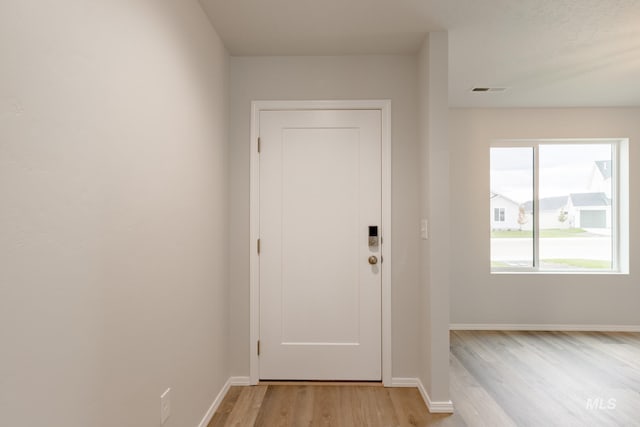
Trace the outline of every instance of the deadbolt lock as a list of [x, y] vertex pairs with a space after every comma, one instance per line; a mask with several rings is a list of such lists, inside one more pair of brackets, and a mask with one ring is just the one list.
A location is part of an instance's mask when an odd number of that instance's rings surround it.
[[378, 226], [369, 226], [368, 229], [369, 229], [368, 236], [368, 245], [371, 247], [377, 247], [379, 243], [378, 230]]
[[377, 264], [378, 260], [377, 257], [372, 255], [368, 259], [369, 264], [373, 265]]

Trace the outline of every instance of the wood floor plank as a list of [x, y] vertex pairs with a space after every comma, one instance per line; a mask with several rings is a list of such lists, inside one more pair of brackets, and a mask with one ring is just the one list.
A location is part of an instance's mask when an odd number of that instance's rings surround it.
[[244, 387], [226, 421], [225, 426], [236, 426], [240, 427], [249, 426], [253, 426], [260, 411], [264, 396], [267, 390], [267, 386], [255, 386], [251, 387]]
[[301, 386], [265, 386], [267, 388], [261, 408], [255, 422], [255, 426], [289, 426], [293, 425], [294, 412], [296, 411], [295, 403], [296, 401], [296, 394]]
[[454, 415], [459, 417], [467, 424], [478, 427], [493, 427], [497, 426], [506, 427], [516, 427], [516, 423], [506, 414], [502, 408], [493, 398], [475, 379], [462, 365], [454, 355], [451, 355], [450, 360], [451, 370], [450, 391], [453, 399], [455, 396], [455, 411]]
[[230, 413], [232, 412], [239, 397], [244, 388], [235, 386], [230, 388], [222, 402], [218, 408], [211, 421], [209, 422], [208, 427], [222, 427], [226, 425]]
[[340, 402], [338, 395], [337, 387], [333, 386], [329, 386], [327, 387], [318, 387], [315, 391], [315, 395], [313, 411], [312, 424], [315, 426], [341, 426], [342, 424], [338, 416], [339, 412]]
[[296, 394], [295, 409], [292, 421], [292, 425], [304, 427], [313, 425], [313, 411], [315, 395], [315, 386], [300, 386]]
[[368, 404], [372, 400], [371, 396], [373, 392], [371, 387], [359, 387], [351, 388], [341, 390], [343, 391], [341, 398], [343, 403], [343, 405], [350, 406], [350, 412], [351, 420], [354, 426], [362, 426], [371, 425], [374, 421], [371, 409]]
[[388, 389], [366, 388], [361, 390], [366, 396], [365, 407], [366, 413], [368, 416], [368, 425], [381, 425], [396, 426], [400, 424], [392, 401], [390, 397]]

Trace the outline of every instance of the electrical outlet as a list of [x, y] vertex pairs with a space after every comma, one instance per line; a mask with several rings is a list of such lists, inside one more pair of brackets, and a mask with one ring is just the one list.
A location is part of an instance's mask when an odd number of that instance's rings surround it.
[[171, 389], [169, 388], [160, 396], [161, 404], [160, 412], [161, 416], [161, 424], [164, 424], [169, 417], [171, 413], [171, 408], [170, 395]]
[[428, 238], [428, 220], [426, 219], [422, 219], [420, 225], [420, 231], [421, 237], [423, 240], [427, 240]]

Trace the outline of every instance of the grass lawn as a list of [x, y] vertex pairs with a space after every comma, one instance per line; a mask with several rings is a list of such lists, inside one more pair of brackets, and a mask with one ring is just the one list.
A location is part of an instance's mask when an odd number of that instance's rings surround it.
[[[574, 237], [585, 237], [590, 235], [584, 229], [578, 228], [571, 229], [545, 229], [541, 230], [540, 238], [551, 238]], [[504, 230], [491, 231], [491, 238], [532, 238], [532, 230], [526, 231], [512, 230], [508, 231]]]
[[506, 263], [501, 261], [491, 261], [491, 267], [494, 268], [498, 268], [509, 267], [509, 264]]
[[[611, 269], [611, 262], [603, 260], [577, 259], [543, 259], [541, 262], [543, 268], [549, 268], [561, 270], [562, 268], [585, 269]], [[491, 268], [498, 268], [513, 267], [517, 268], [517, 264], [511, 264], [501, 261], [491, 261]]]
[[545, 259], [540, 261], [545, 264], [551, 264], [557, 266], [564, 266], [585, 269], [611, 269], [611, 262], [603, 260], [576, 259], [575, 259]]

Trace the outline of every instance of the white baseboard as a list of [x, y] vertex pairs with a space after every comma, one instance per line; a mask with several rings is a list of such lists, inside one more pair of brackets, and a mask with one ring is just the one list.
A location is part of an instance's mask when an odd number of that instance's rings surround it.
[[514, 324], [499, 323], [495, 324], [450, 324], [450, 330], [488, 330], [511, 331], [573, 331], [596, 332], [640, 332], [640, 325], [595, 325], [573, 324]]
[[408, 378], [394, 377], [393, 376], [392, 381], [390, 386], [393, 387], [418, 387], [418, 378]]
[[229, 378], [230, 384], [232, 386], [249, 386], [250, 384], [250, 377], [246, 376], [234, 376]]
[[444, 401], [432, 401], [423, 384], [419, 378], [405, 378], [393, 377], [391, 385], [393, 387], [414, 387], [418, 389], [430, 413], [453, 413], [454, 411], [452, 400]]

